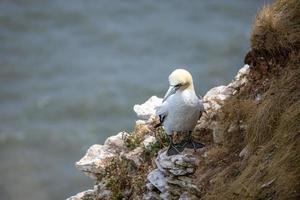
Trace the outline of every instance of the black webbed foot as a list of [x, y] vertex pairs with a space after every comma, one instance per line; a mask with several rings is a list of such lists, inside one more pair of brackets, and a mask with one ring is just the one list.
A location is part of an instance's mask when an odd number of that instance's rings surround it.
[[196, 151], [196, 149], [199, 149], [205, 147], [205, 145], [201, 143], [195, 141], [191, 139], [187, 139], [189, 140], [184, 140], [179, 144], [178, 145], [182, 147], [184, 150], [184, 148], [193, 149]]
[[169, 156], [176, 155], [180, 153], [184, 150], [184, 147], [176, 145], [170, 145], [167, 151], [167, 155]]
[[195, 149], [195, 150], [198, 149], [205, 147], [205, 145], [201, 143], [197, 142], [193, 140], [188, 140], [190, 141], [185, 141], [185, 145], [184, 143], [183, 146], [184, 148]]
[[201, 143], [194, 141], [192, 135], [192, 131], [189, 131], [189, 135], [187, 139], [183, 140], [180, 144], [183, 148], [194, 149], [195, 153], [197, 148], [198, 149], [205, 147], [205, 145]]

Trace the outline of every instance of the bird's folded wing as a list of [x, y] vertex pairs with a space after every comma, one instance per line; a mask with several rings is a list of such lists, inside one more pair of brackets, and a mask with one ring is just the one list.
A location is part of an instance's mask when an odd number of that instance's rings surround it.
[[156, 112], [156, 115], [158, 115], [160, 119], [160, 123], [164, 123], [163, 122], [166, 118], [168, 114], [168, 103], [166, 100], [162, 105], [158, 106], [155, 108]]

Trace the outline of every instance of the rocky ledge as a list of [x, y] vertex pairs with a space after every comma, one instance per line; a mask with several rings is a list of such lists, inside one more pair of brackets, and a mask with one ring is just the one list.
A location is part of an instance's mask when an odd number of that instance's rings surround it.
[[[153, 96], [143, 104], [134, 106], [134, 110], [139, 118], [136, 122], [136, 126], [133, 133], [122, 132], [108, 138], [103, 145], [97, 144], [90, 147], [85, 156], [76, 163], [76, 167], [86, 175], [95, 180], [94, 188], [77, 194], [67, 199], [70, 200], [93, 199], [117, 199], [121, 197], [125, 199], [184, 199], [199, 199], [202, 193], [199, 187], [199, 180], [205, 179], [212, 172], [208, 171], [196, 176], [195, 172], [201, 163], [205, 163], [210, 151], [209, 145], [202, 149], [195, 152], [192, 150], [184, 150], [181, 154], [172, 156], [167, 156], [162, 135], [155, 130], [152, 125], [155, 120], [155, 107], [160, 105], [163, 99]], [[213, 88], [203, 97], [203, 101], [206, 112], [199, 121], [194, 134], [195, 138], [207, 137], [207, 135], [212, 135], [212, 139], [209, 143], [222, 143], [223, 138], [221, 129], [218, 125], [219, 121], [218, 114], [224, 103], [224, 101], [236, 93], [243, 85], [247, 83], [247, 76], [250, 70], [248, 64], [241, 68], [233, 81], [226, 86], [221, 86]], [[130, 184], [126, 183], [126, 179], [119, 182], [120, 176], [128, 177]], [[115, 188], [117, 184], [122, 184], [122, 188]], [[136, 177], [135, 181], [132, 181], [132, 177]], [[140, 190], [140, 192], [133, 191]]]

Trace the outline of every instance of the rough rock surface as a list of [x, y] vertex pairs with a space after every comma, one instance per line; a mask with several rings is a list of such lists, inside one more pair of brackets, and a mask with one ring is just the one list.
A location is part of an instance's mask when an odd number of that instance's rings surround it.
[[89, 197], [93, 198], [95, 194], [94, 195], [94, 190], [88, 190], [81, 192], [75, 195], [68, 198], [67, 200], [83, 200], [81, 199]]
[[138, 104], [133, 106], [135, 107], [133, 108], [137, 115], [139, 119], [146, 120], [148, 120], [151, 116], [155, 114], [155, 108], [160, 105], [162, 104], [162, 99], [155, 96], [153, 96], [147, 100], [144, 104], [138, 105]]
[[87, 190], [79, 193], [75, 195], [68, 198], [67, 200], [83, 200], [100, 199], [110, 199], [111, 195], [111, 191], [108, 190], [103, 182], [99, 182], [101, 183], [96, 184], [93, 189]]
[[141, 156], [143, 153], [144, 149], [142, 147], [138, 147], [133, 150], [128, 152], [122, 152], [120, 155], [122, 159], [125, 159], [131, 161], [134, 166], [137, 167], [141, 166], [142, 162]]
[[164, 174], [161, 170], [157, 169], [155, 169], [148, 174], [147, 178], [149, 182], [148, 185], [149, 188], [152, 188], [153, 191], [155, 187], [157, 189], [161, 192], [166, 192], [166, 184], [167, 184], [165, 175]]
[[218, 116], [220, 108], [224, 105], [225, 100], [232, 96], [236, 93], [238, 89], [247, 83], [247, 74], [248, 76], [250, 70], [249, 65], [244, 65], [239, 71], [235, 78], [231, 83], [226, 86], [221, 86], [215, 87], [209, 90], [203, 98], [204, 107], [206, 112], [204, 115], [200, 120], [196, 128], [201, 129], [201, 128], [212, 131], [213, 135], [214, 142], [218, 144], [223, 142], [223, 137], [222, 133], [223, 131], [220, 127], [218, 123]]
[[149, 150], [151, 147], [151, 145], [155, 143], [156, 142], [156, 138], [155, 137], [150, 135], [146, 135], [144, 138], [143, 144], [145, 148]]
[[199, 193], [199, 189], [193, 182], [193, 180], [190, 175], [194, 173], [198, 165], [198, 161], [193, 155], [187, 154], [180, 154], [171, 156], [167, 156], [165, 151], [160, 151], [155, 161], [158, 169], [155, 169], [148, 174], [147, 179], [148, 180], [147, 187], [148, 191], [144, 196], [145, 199], [155, 199], [158, 195], [162, 199], [179, 199], [177, 198], [186, 199], [192, 199], [186, 197], [191, 197]]
[[187, 154], [180, 154], [172, 156], [168, 156], [167, 157], [166, 152], [159, 152], [159, 154], [156, 159], [155, 162], [157, 166], [162, 172], [167, 173], [171, 173], [171, 174], [176, 176], [192, 174], [195, 170], [195, 169], [198, 164], [196, 159], [194, 156]]
[[94, 179], [96, 179], [102, 176], [102, 173], [110, 159], [117, 156], [125, 149], [123, 140], [124, 136], [129, 134], [125, 132], [121, 132], [116, 135], [110, 137], [105, 141], [104, 145], [95, 144], [89, 148], [85, 156], [81, 159], [75, 164], [78, 170], [82, 171], [83, 172], [90, 177]]

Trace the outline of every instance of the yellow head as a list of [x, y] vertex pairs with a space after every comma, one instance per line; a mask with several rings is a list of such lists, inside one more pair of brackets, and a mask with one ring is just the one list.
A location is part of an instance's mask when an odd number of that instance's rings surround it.
[[193, 88], [193, 80], [192, 76], [187, 70], [183, 69], [175, 69], [169, 76], [169, 80], [170, 86], [177, 86], [179, 90], [183, 90], [189, 88]]
[[169, 82], [170, 86], [163, 100], [164, 101], [170, 96], [176, 93], [178, 90], [181, 91], [188, 89], [194, 91], [193, 81], [192, 76], [187, 70], [183, 69], [175, 69], [169, 76]]

